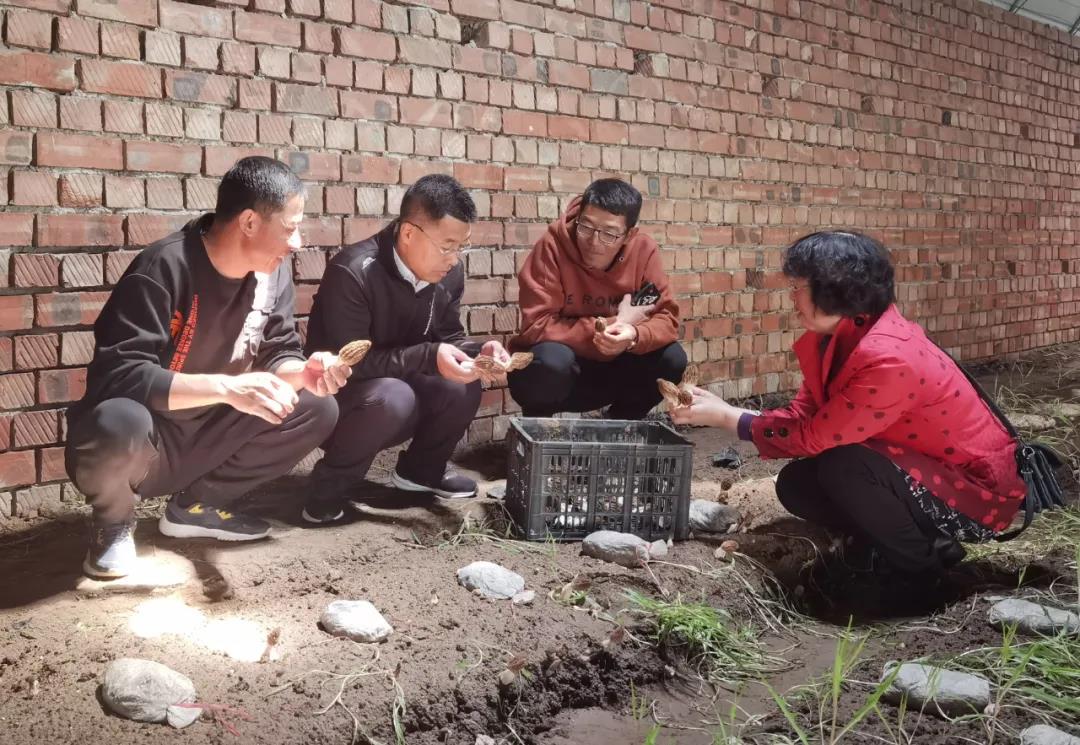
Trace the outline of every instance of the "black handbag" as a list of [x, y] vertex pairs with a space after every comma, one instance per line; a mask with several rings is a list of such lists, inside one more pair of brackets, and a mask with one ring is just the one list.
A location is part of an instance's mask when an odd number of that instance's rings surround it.
[[993, 399], [965, 369], [953, 360], [960, 370], [1017, 444], [1016, 457], [1018, 472], [1027, 488], [1024, 506], [1024, 520], [1021, 527], [995, 536], [996, 541], [1012, 540], [1027, 528], [1037, 512], [1064, 507], [1064, 492], [1057, 480], [1055, 471], [1067, 462], [1058, 452], [1046, 444], [1035, 442], [1025, 442], [1014, 426]]

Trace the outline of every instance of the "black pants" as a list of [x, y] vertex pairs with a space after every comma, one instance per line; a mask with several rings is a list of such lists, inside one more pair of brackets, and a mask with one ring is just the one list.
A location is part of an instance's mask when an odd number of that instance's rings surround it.
[[398, 456], [397, 472], [411, 481], [428, 485], [437, 485], [443, 477], [448, 460], [474, 418], [479, 407], [482, 389], [479, 381], [466, 385], [449, 381], [440, 376], [416, 375], [406, 379], [380, 378], [350, 381], [336, 396], [341, 412], [338, 424], [323, 445], [325, 456], [316, 464], [313, 474], [318, 499], [334, 499], [362, 481], [378, 452], [412, 439], [408, 448]]
[[137, 402], [123, 398], [108, 399], [83, 412], [70, 425], [65, 455], [67, 473], [94, 509], [95, 518], [109, 523], [132, 520], [137, 499], [181, 492], [186, 503], [200, 501], [220, 508], [262, 483], [286, 473], [328, 436], [337, 419], [338, 407], [333, 397], [319, 398], [304, 390], [293, 412], [278, 426], [226, 406], [217, 406], [195, 419], [188, 420], [156, 415]]
[[687, 365], [686, 353], [677, 342], [655, 351], [641, 355], [625, 353], [610, 361], [602, 362], [581, 358], [567, 345], [556, 342], [541, 342], [533, 347], [534, 360], [527, 368], [510, 374], [508, 380], [510, 392], [527, 417], [545, 417], [560, 412], [578, 412], [591, 411], [610, 405], [608, 418], [634, 420], [643, 418], [662, 400], [655, 381], [661, 378], [678, 384]]
[[915, 501], [904, 475], [889, 459], [869, 448], [858, 444], [832, 448], [816, 456], [792, 461], [781, 470], [777, 482], [777, 494], [780, 501], [789, 512], [810, 522], [860, 538], [872, 544], [893, 567], [904, 572], [915, 573], [940, 570], [960, 548], [953, 538], [939, 531]]

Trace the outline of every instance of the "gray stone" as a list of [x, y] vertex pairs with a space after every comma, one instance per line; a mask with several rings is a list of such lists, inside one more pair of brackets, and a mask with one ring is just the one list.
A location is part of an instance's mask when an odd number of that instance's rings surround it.
[[741, 519], [738, 510], [725, 504], [701, 499], [696, 499], [691, 501], [689, 509], [689, 519], [692, 530], [696, 532], [725, 533], [735, 531]]
[[520, 592], [513, 596], [511, 600], [514, 605], [529, 605], [534, 602], [536, 595], [535, 591], [528, 590], [526, 591]]
[[522, 592], [525, 585], [524, 579], [519, 575], [503, 567], [493, 563], [484, 561], [477, 561], [458, 570], [457, 577], [460, 584], [469, 590], [475, 591], [487, 598], [496, 599], [509, 599]]
[[386, 639], [394, 630], [372, 603], [365, 601], [338, 600], [329, 604], [322, 614], [320, 621], [324, 629], [329, 633], [365, 643], [380, 642]]
[[169, 708], [176, 704], [186, 704], [195, 702], [196, 694], [194, 685], [189, 678], [159, 663], [142, 659], [122, 658], [109, 663], [104, 672], [101, 687], [101, 697], [108, 708], [120, 716], [140, 722], [163, 722], [167, 720]]
[[1080, 745], [1080, 737], [1076, 737], [1048, 725], [1033, 725], [1020, 732], [1020, 745]]
[[582, 544], [582, 551], [585, 555], [631, 568], [637, 568], [645, 561], [653, 560], [667, 555], [668, 549], [666, 542], [659, 540], [651, 543], [633, 534], [610, 531], [597, 531], [586, 537]]
[[[898, 703], [906, 694], [908, 710], [923, 709], [931, 713], [941, 713], [948, 716], [956, 716], [973, 712], [982, 713], [990, 701], [990, 684], [985, 678], [967, 673], [958, 672], [919, 663], [902, 663], [883, 699], [891, 703]], [[886, 665], [881, 678], [883, 682], [891, 673], [898, 663], [891, 662]]]
[[475, 741], [474, 745], [496, 745], [496, 740], [488, 735], [478, 734]]
[[1015, 625], [1022, 631], [1030, 634], [1053, 635], [1063, 632], [1071, 634], [1080, 633], [1080, 615], [1066, 610], [1041, 605], [1027, 600], [1016, 598], [1009, 598], [996, 602], [989, 610], [989, 622], [998, 629]]
[[507, 485], [505, 480], [493, 483], [486, 491], [486, 495], [488, 498], [501, 500], [505, 498]]

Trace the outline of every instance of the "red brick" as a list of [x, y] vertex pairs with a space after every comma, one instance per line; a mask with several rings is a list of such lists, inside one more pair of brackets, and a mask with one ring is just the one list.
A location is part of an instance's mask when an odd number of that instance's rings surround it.
[[15, 331], [29, 329], [33, 322], [33, 298], [29, 295], [0, 295], [0, 331]]
[[84, 395], [86, 388], [86, 368], [73, 368], [72, 369], [44, 370], [39, 373], [38, 392], [38, 404], [49, 404], [71, 402], [79, 400]]
[[510, 167], [505, 169], [505, 190], [510, 191], [547, 191], [549, 187], [548, 175], [546, 169], [536, 168], [522, 168]]
[[29, 10], [9, 10], [7, 16], [6, 43], [12, 46], [28, 47], [49, 50], [52, 45], [52, 25], [53, 17], [47, 14]]
[[74, 60], [60, 55], [31, 52], [0, 52], [0, 85], [32, 86], [61, 91], [70, 91], [75, 88], [76, 82]]
[[0, 487], [11, 487], [29, 485], [35, 483], [36, 479], [35, 454], [34, 450], [25, 450], [0, 453]]
[[15, 414], [12, 420], [12, 433], [14, 446], [20, 448], [52, 444], [58, 443], [59, 437], [59, 413], [57, 409], [22, 412]]
[[234, 78], [197, 72], [177, 70], [165, 70], [165, 91], [166, 97], [177, 101], [205, 103], [227, 107], [233, 107], [237, 101], [236, 82]]
[[137, 134], [143, 132], [143, 105], [138, 102], [111, 100], [105, 100], [104, 105], [105, 130], [111, 132]]
[[216, 71], [219, 67], [221, 42], [213, 39], [188, 36], [184, 37], [183, 52], [184, 65], [189, 68], [212, 71]]
[[147, 200], [147, 206], [152, 209], [173, 210], [183, 209], [184, 199], [182, 182], [175, 178], [150, 178], [146, 180]]
[[547, 115], [538, 112], [518, 111], [507, 111], [502, 115], [503, 133], [509, 135], [521, 135], [535, 137], [546, 137], [548, 133], [548, 126]]
[[31, 244], [33, 236], [34, 215], [29, 213], [0, 212], [0, 246], [27, 246]]
[[239, 84], [239, 108], [262, 110], [267, 111], [271, 109], [272, 99], [272, 82], [265, 80], [248, 80], [240, 79]]
[[502, 110], [498, 108], [476, 104], [454, 104], [454, 123], [456, 129], [472, 130], [499, 133], [502, 129]]
[[[13, 342], [11, 337], [0, 337], [0, 372], [6, 372], [11, 370], [13, 366]], [[0, 450], [4, 449], [2, 442], [0, 442]], [[0, 437], [3, 434], [2, 429], [0, 429]]]
[[[315, 216], [309, 215], [303, 222], [301, 229], [304, 245], [311, 247], [318, 246], [337, 247], [342, 244], [342, 223], [340, 217], [332, 216]], [[300, 310], [299, 298], [297, 312], [307, 312]]]
[[19, 335], [15, 339], [14, 357], [16, 370], [32, 370], [57, 366], [59, 359], [59, 340], [56, 334]]
[[124, 176], [106, 175], [105, 180], [105, 205], [111, 208], [139, 208], [145, 206], [145, 188], [143, 179]]
[[66, 215], [38, 215], [36, 241], [38, 246], [117, 246], [123, 243], [122, 223], [124, 218], [119, 215], [89, 214], [70, 214]]
[[92, 331], [74, 331], [61, 333], [61, 364], [67, 366], [88, 364], [92, 358], [95, 346], [94, 335]]
[[102, 127], [102, 102], [96, 99], [67, 96], [60, 96], [60, 126], [65, 129], [71, 129], [95, 132], [100, 132]]
[[628, 126], [622, 122], [594, 120], [590, 124], [590, 128], [591, 132], [590, 141], [594, 143], [609, 144], [627, 144], [628, 140]]
[[451, 46], [445, 42], [437, 41], [433, 39], [410, 37], [401, 37], [398, 43], [400, 61], [404, 63], [448, 69], [452, 67]]
[[80, 69], [83, 91], [102, 93], [113, 95], [148, 98], [162, 98], [161, 74], [157, 69], [138, 63], [85, 60], [80, 60]]
[[169, 0], [160, 0], [160, 28], [197, 36], [231, 39], [233, 35], [233, 17], [230, 11], [205, 5]]
[[93, 17], [151, 27], [158, 25], [158, 3], [154, 0], [76, 0], [76, 8], [79, 15]]
[[57, 14], [65, 14], [69, 12], [71, 4], [71, 0], [5, 0], [5, 5], [22, 7], [44, 11]]
[[7, 131], [0, 131], [0, 164], [6, 164], [25, 165], [31, 162], [32, 153], [33, 135], [27, 132]]
[[471, 188], [495, 190], [501, 190], [504, 184], [503, 171], [501, 167], [493, 165], [464, 163], [454, 163], [454, 176], [462, 185]]
[[205, 175], [211, 177], [219, 177], [223, 175], [239, 160], [245, 157], [256, 155], [274, 157], [273, 149], [266, 148], [249, 148], [222, 146], [206, 146], [205, 151]]
[[69, 168], [107, 168], [111, 171], [119, 171], [123, 166], [123, 155], [120, 140], [88, 135], [76, 135], [45, 133], [39, 133], [38, 137], [36, 161], [38, 165], [48, 165]]
[[314, 152], [290, 152], [283, 160], [287, 163], [292, 171], [305, 180], [324, 181], [339, 181], [341, 172], [340, 155]]
[[102, 189], [103, 179], [100, 174], [76, 173], [66, 173], [59, 179], [60, 199], [60, 205], [64, 207], [83, 208], [102, 206]]
[[65, 448], [61, 447], [49, 447], [38, 450], [40, 457], [40, 462], [39, 481], [43, 482], [63, 480], [67, 478], [65, 466]]
[[103, 254], [97, 253], [79, 253], [64, 254], [62, 262], [62, 285], [66, 288], [100, 287], [104, 281], [104, 267]]
[[401, 124], [425, 127], [451, 128], [453, 124], [451, 103], [433, 99], [420, 99], [401, 97], [399, 103], [401, 112], [400, 119]]
[[586, 89], [590, 88], [590, 77], [588, 68], [581, 65], [568, 63], [553, 59], [549, 64], [549, 73], [548, 82], [555, 86], [567, 86], [577, 88]]
[[353, 22], [353, 5], [352, 0], [323, 0], [323, 9], [322, 17], [330, 21], [339, 22], [348, 25]]
[[176, 105], [152, 103], [145, 106], [145, 119], [146, 133], [150, 135], [179, 138], [184, 136], [183, 121], [183, 109]]
[[108, 297], [108, 292], [68, 292], [66, 293], [56, 293], [38, 294], [35, 298], [35, 325], [45, 327], [85, 325], [92, 325], [96, 319]]
[[135, 258], [141, 252], [137, 250], [110, 250], [106, 255], [106, 284], [111, 285], [115, 285], [119, 280]]
[[359, 119], [371, 121], [397, 121], [398, 117], [397, 99], [392, 96], [351, 91], [342, 91], [340, 95], [342, 116], [351, 119]]
[[249, 76], [254, 74], [255, 68], [256, 51], [254, 46], [232, 42], [226, 42], [222, 44], [221, 52], [222, 72]]
[[336, 36], [336, 50], [338, 54], [356, 57], [389, 61], [395, 61], [397, 53], [397, 47], [395, 38], [388, 34], [360, 29], [338, 28]]
[[275, 83], [275, 111], [279, 112], [311, 114], [321, 116], [338, 116], [338, 98], [337, 91], [323, 87], [295, 84]]
[[200, 173], [202, 158], [202, 149], [196, 144], [175, 144], [158, 142], [130, 141], [125, 144], [125, 167], [129, 170], [138, 171], [182, 173]]
[[138, 28], [124, 24], [105, 22], [101, 22], [101, 42], [102, 56], [113, 57], [139, 61], [142, 55], [141, 44], [141, 33]]
[[62, 17], [57, 19], [57, 50], [89, 55], [96, 55], [100, 52], [99, 33], [99, 22], [75, 17]]
[[499, 0], [451, 0], [451, 7], [452, 13], [456, 16], [462, 16], [481, 19], [498, 20], [500, 16]]
[[179, 230], [191, 219], [191, 215], [173, 214], [133, 214], [127, 217], [127, 245], [146, 246]]
[[53, 255], [40, 253], [21, 253], [13, 255], [13, 276], [16, 287], [24, 288], [29, 287], [51, 287], [59, 284], [59, 258]]
[[296, 20], [280, 18], [237, 10], [235, 14], [235, 36], [237, 40], [280, 46], [286, 46], [299, 48], [301, 44], [301, 23]]
[[453, 168], [452, 164], [443, 162], [423, 160], [415, 160], [409, 159], [402, 162], [401, 183], [406, 185], [414, 183], [424, 176], [432, 174], [438, 174], [453, 175]]
[[18, 126], [52, 129], [57, 127], [57, 97], [52, 93], [33, 91], [16, 90], [11, 92], [12, 109], [11, 114], [12, 122]]
[[56, 206], [58, 202], [58, 194], [57, 179], [55, 175], [45, 172], [13, 171], [12, 176], [12, 187], [11, 204], [22, 206]]
[[344, 155], [342, 159], [342, 180], [350, 182], [394, 184], [398, 183], [400, 175], [400, 162], [394, 159], [365, 155]]
[[353, 13], [356, 24], [372, 28], [382, 28], [382, 4], [381, 0], [354, 0], [353, 7]]
[[257, 117], [254, 113], [231, 111], [225, 111], [223, 119], [223, 139], [227, 141], [254, 143], [258, 140], [257, 125]]

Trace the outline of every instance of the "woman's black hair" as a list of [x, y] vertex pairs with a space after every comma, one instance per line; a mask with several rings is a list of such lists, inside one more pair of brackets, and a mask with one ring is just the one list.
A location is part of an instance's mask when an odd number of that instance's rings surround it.
[[802, 237], [785, 250], [782, 271], [790, 279], [808, 279], [812, 302], [826, 314], [852, 317], [864, 314], [880, 316], [895, 300], [894, 271], [887, 249], [878, 241], [861, 233], [846, 231], [821, 231]]

